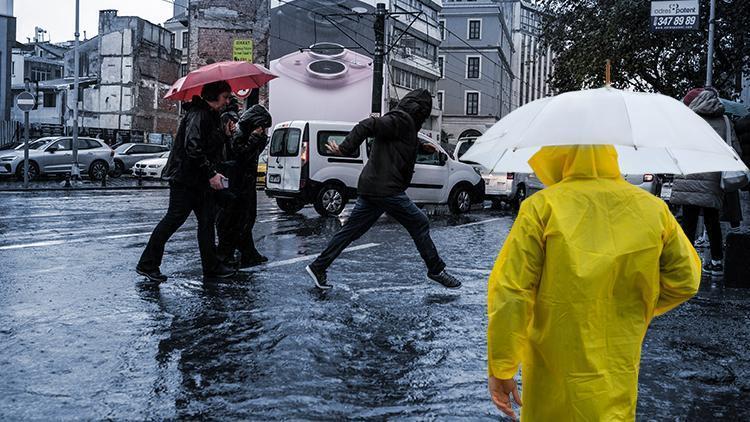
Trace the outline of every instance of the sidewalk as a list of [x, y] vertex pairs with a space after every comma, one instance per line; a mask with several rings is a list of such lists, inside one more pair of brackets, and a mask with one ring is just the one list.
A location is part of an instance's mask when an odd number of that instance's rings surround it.
[[14, 178], [8, 178], [0, 179], [0, 192], [49, 191], [93, 190], [126, 190], [149, 189], [165, 189], [169, 187], [167, 181], [155, 179], [143, 179], [140, 181], [136, 178], [124, 175], [118, 178], [112, 178], [108, 177], [104, 186], [101, 181], [93, 181], [84, 177], [82, 180], [75, 183], [71, 182], [71, 187], [65, 187], [66, 182], [65, 179], [53, 177], [43, 178], [39, 180], [30, 181], [28, 189], [24, 188], [23, 181], [18, 181]]

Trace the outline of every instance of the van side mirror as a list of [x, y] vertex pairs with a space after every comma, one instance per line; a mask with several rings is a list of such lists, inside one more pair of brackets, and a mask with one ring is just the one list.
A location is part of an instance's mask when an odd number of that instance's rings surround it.
[[439, 157], [439, 162], [441, 166], [446, 164], [448, 161], [448, 156], [446, 153], [442, 152], [440, 152]]

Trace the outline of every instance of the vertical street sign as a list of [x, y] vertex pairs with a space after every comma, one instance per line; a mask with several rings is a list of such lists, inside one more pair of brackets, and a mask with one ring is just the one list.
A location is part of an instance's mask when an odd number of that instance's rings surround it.
[[36, 98], [33, 94], [23, 91], [16, 98], [16, 104], [19, 109], [24, 112], [24, 188], [28, 188], [29, 155], [29, 111], [35, 107], [36, 103]]
[[233, 51], [232, 53], [233, 61], [244, 61], [252, 63], [253, 61], [253, 40], [234, 39], [233, 44]]
[[651, 32], [670, 31], [694, 31], [700, 28], [699, 14], [700, 10], [699, 0], [671, 0], [667, 1], [657, 0], [651, 1]]

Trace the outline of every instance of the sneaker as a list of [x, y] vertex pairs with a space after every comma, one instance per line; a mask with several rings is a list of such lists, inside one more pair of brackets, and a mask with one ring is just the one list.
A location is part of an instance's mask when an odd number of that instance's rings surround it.
[[719, 276], [723, 275], [723, 263], [720, 261], [716, 261], [710, 260], [712, 261], [707, 261], [703, 268], [704, 272], [714, 276]]
[[268, 258], [258, 253], [253, 256], [249, 256], [248, 258], [242, 257], [239, 262], [239, 268], [243, 269], [263, 264], [268, 262]]
[[204, 272], [204, 278], [228, 278], [233, 276], [238, 272], [231, 268], [230, 268], [223, 264], [219, 264], [216, 269], [210, 272]]
[[327, 276], [325, 271], [317, 271], [312, 268], [308, 265], [305, 269], [314, 282], [314, 283], [319, 289], [326, 290], [331, 289], [333, 286], [327, 283]]
[[709, 245], [709, 242], [707, 238], [703, 237], [699, 237], [699, 238], [695, 240], [694, 245], [696, 248], [700, 248], [705, 247]]
[[141, 275], [150, 280], [148, 281], [159, 283], [164, 282], [169, 278], [162, 274], [158, 268], [154, 270], [148, 270], [141, 267], [137, 265], [136, 270], [137, 274]]
[[444, 270], [439, 273], [435, 275], [436, 274], [429, 274], [428, 272], [428, 277], [433, 280], [443, 285], [444, 287], [453, 289], [461, 287], [461, 282], [454, 276], [448, 273], [448, 272]]

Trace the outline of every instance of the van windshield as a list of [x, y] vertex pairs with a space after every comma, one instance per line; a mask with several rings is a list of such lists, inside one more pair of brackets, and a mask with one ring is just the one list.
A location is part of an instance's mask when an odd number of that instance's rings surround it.
[[282, 128], [274, 131], [271, 140], [269, 148], [269, 155], [277, 157], [291, 157], [299, 155], [299, 150], [301, 134], [301, 130], [294, 128]]
[[456, 159], [460, 159], [462, 155], [464, 155], [468, 150], [474, 143], [474, 141], [467, 141], [460, 145], [459, 149], [455, 152]]

